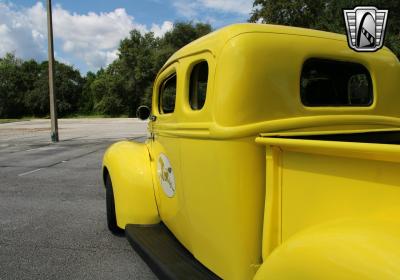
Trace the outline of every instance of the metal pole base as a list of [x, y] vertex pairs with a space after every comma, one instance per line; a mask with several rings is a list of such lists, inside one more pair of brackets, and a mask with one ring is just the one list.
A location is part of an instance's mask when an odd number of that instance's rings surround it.
[[58, 133], [52, 132], [51, 135], [51, 141], [54, 142], [59, 142]]

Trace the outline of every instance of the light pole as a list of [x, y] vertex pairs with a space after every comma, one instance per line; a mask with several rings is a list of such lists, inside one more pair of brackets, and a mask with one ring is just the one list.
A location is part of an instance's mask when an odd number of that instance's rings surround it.
[[52, 142], [59, 142], [58, 129], [57, 113], [56, 98], [54, 84], [55, 69], [54, 68], [54, 53], [53, 36], [52, 15], [52, 11], [51, 0], [47, 0], [47, 13], [48, 35], [48, 55], [49, 77], [49, 84], [50, 106], [51, 128], [51, 138]]

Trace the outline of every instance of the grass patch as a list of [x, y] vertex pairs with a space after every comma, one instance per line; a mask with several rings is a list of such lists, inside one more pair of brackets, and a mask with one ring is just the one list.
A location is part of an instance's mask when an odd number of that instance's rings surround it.
[[126, 118], [129, 116], [127, 115], [123, 115], [113, 116], [97, 114], [90, 114], [86, 115], [82, 114], [74, 114], [72, 115], [67, 115], [62, 117], [62, 119], [79, 119], [84, 118], [88, 119], [95, 118]]
[[5, 123], [20, 122], [24, 121], [28, 121], [38, 119], [44, 119], [46, 118], [42, 118], [33, 116], [23, 116], [25, 117], [17, 118], [0, 118], [0, 124]]
[[4, 123], [8, 123], [15, 122], [23, 121], [26, 119], [0, 119], [0, 124]]
[[[86, 119], [105, 118], [128, 118], [128, 115], [123, 115], [113, 116], [97, 114], [90, 114], [86, 115], [82, 114], [71, 114], [73, 115], [68, 115], [61, 117], [57, 118], [60, 119]], [[0, 117], [0, 124], [7, 123], [17, 122], [26, 121], [37, 119], [49, 120], [51, 118], [48, 116], [44, 116], [42, 117], [24, 117], [17, 119], [1, 119]]]

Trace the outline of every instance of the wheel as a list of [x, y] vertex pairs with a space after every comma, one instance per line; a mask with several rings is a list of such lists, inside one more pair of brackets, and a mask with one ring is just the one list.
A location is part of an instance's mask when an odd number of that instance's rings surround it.
[[124, 230], [118, 227], [116, 217], [115, 206], [115, 202], [113, 192], [112, 184], [110, 176], [107, 176], [106, 183], [106, 200], [107, 220], [107, 224], [109, 229], [114, 235], [118, 235], [119, 236], [124, 234]]

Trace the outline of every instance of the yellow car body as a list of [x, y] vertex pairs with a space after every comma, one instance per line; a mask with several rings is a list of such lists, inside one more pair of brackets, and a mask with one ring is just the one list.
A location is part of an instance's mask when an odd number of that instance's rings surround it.
[[[344, 35], [291, 27], [251, 24], [239, 24], [224, 28], [199, 39], [177, 51], [161, 69], [155, 81], [149, 125], [150, 138], [144, 143], [124, 142], [115, 144], [106, 151], [103, 164], [104, 176], [110, 176], [114, 191], [117, 225], [123, 229], [129, 224], [153, 224], [162, 221], [186, 249], [209, 270], [224, 279], [400, 279], [400, 146], [395, 145], [400, 125], [400, 62], [386, 47], [376, 52], [360, 53], [349, 49]], [[304, 62], [313, 58], [325, 60], [360, 64], [370, 73], [373, 97], [367, 106], [305, 106], [300, 97], [300, 78]], [[189, 102], [191, 74], [195, 66], [204, 60], [208, 65], [208, 79], [204, 106], [199, 110], [193, 110]], [[176, 76], [176, 98], [173, 112], [163, 112], [159, 94], [172, 73]], [[359, 134], [358, 140], [333, 140], [338, 135], [345, 139]]]

